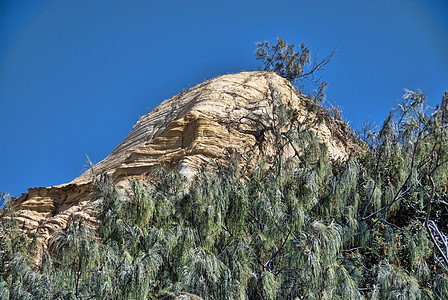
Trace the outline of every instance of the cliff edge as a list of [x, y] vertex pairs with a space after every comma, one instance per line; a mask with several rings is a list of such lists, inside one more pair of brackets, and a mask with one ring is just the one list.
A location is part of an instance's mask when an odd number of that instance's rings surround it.
[[[108, 173], [118, 185], [126, 186], [128, 179], [147, 175], [154, 167], [165, 165], [191, 178], [199, 167], [212, 161], [223, 159], [227, 148], [240, 153], [252, 151], [254, 158], [262, 152], [267, 153], [272, 152], [273, 146], [268, 138], [260, 142], [259, 129], [251, 117], [268, 112], [271, 91], [274, 86], [277, 95], [295, 109], [298, 122], [308, 122], [322, 144], [326, 143], [331, 159], [347, 160], [350, 155], [362, 152], [345, 122], [332, 118], [324, 109], [313, 109], [319, 106], [298, 92], [288, 81], [272, 72], [255, 71], [221, 76], [207, 81], [166, 100], [149, 113], [139, 119], [128, 136], [111, 154], [92, 168], [96, 174]], [[17, 199], [13, 199], [13, 204], [17, 211], [17, 219], [30, 237], [35, 236], [45, 244], [55, 231], [65, 227], [70, 216], [77, 215], [95, 223], [92, 198], [95, 190], [90, 169], [71, 182], [60, 186], [33, 188]]]

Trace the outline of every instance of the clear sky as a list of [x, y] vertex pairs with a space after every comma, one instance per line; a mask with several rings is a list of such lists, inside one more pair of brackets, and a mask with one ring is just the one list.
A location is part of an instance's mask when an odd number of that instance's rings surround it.
[[342, 108], [344, 119], [357, 129], [367, 119], [381, 123], [393, 106], [400, 102], [404, 88], [424, 91], [432, 104], [439, 103], [443, 93], [448, 87], [448, 1], [444, 0], [294, 0], [165, 1], [141, 0], [0, 0], [0, 190], [17, 197], [31, 187], [56, 185], [71, 181], [87, 168], [86, 153], [95, 164], [103, 159], [124, 139], [138, 119], [166, 99], [205, 80], [224, 74], [257, 69], [259, 65], [254, 56], [257, 41], [273, 41], [279, 36], [292, 43], [304, 43], [323, 57], [338, 46], [338, 52], [321, 76], [328, 82], [327, 101]]

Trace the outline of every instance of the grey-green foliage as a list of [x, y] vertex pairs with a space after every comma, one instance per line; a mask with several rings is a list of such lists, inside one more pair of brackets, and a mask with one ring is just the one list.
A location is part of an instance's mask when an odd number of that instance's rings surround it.
[[433, 299], [433, 293], [428, 289], [421, 288], [416, 276], [411, 276], [404, 270], [388, 263], [389, 262], [383, 261], [377, 266], [377, 280], [372, 295], [372, 299]]
[[10, 297], [10, 291], [7, 283], [2, 279], [0, 279], [0, 299], [9, 299]]
[[[99, 202], [98, 213], [99, 226], [95, 230], [73, 215], [66, 228], [54, 234], [39, 266], [30, 266], [26, 259], [27, 247], [13, 247], [8, 239], [17, 240], [19, 224], [7, 223], [13, 213], [1, 217], [2, 227], [0, 245], [9, 253], [2, 262], [4, 267], [0, 281], [0, 297], [12, 299], [153, 299], [163, 298], [196, 299], [443, 299], [448, 297], [447, 275], [442, 260], [424, 226], [426, 204], [431, 191], [431, 179], [438, 187], [432, 201], [435, 207], [429, 216], [443, 229], [448, 215], [442, 203], [447, 201], [443, 186], [446, 181], [446, 165], [439, 165], [430, 159], [442, 158], [446, 153], [446, 140], [438, 127], [443, 123], [443, 116], [425, 114], [417, 104], [401, 106], [406, 115], [392, 115], [377, 137], [375, 149], [347, 162], [330, 161], [326, 149], [309, 130], [292, 120], [293, 110], [278, 99], [272, 88], [270, 116], [259, 116], [259, 120], [279, 142], [273, 160], [265, 156], [249, 170], [239, 164], [243, 160], [237, 154], [229, 155], [229, 160], [210, 169], [201, 169], [190, 183], [176, 171], [160, 168], [145, 180], [131, 181], [128, 190], [118, 189], [107, 175], [96, 178]], [[300, 143], [303, 150], [288, 157], [284, 147]]]
[[0, 193], [0, 207], [4, 207], [0, 211], [0, 266], [0, 270], [4, 269], [4, 265], [10, 258], [13, 253], [20, 253], [29, 250], [29, 244], [28, 239], [23, 236], [20, 236], [18, 233], [20, 226], [19, 221], [15, 217], [15, 210], [10, 201], [8, 194], [4, 193]]
[[317, 55], [312, 58], [310, 49], [302, 43], [296, 48], [296, 44], [289, 44], [278, 36], [276, 45], [266, 41], [257, 43], [257, 49], [255, 53], [256, 59], [262, 61], [263, 65], [263, 70], [274, 72], [288, 80], [296, 86], [303, 93], [305, 88], [309, 89], [316, 88], [316, 90], [310, 93], [316, 101], [321, 101], [325, 97], [324, 90], [327, 85], [317, 74], [317, 72], [324, 69], [325, 65], [330, 62], [336, 51], [336, 49], [328, 56], [319, 61], [317, 59]]
[[28, 263], [26, 258], [17, 253], [11, 261], [9, 267], [11, 271], [11, 275], [13, 284], [9, 292], [12, 299], [51, 299], [51, 289], [53, 284], [45, 274], [40, 274], [31, 268]]
[[311, 59], [310, 50], [302, 42], [299, 46], [300, 50], [296, 51], [294, 44], [289, 45], [286, 41], [279, 37], [277, 40], [277, 44], [273, 45], [266, 41], [257, 44], [256, 58], [262, 60], [264, 65], [264, 70], [276, 72], [281, 76], [291, 81], [293, 81], [303, 76], [305, 66], [311, 63]]

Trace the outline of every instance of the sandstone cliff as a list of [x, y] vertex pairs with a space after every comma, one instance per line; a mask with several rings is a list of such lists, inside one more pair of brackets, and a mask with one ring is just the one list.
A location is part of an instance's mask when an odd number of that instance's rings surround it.
[[[264, 113], [269, 104], [269, 85], [273, 86], [281, 98], [297, 110], [297, 119], [301, 122], [317, 119], [317, 114], [324, 110], [310, 111], [310, 107], [317, 106], [300, 94], [289, 82], [274, 73], [258, 71], [226, 75], [206, 81], [165, 101], [145, 116], [141, 117], [125, 140], [107, 157], [92, 168], [97, 173], [108, 173], [118, 184], [125, 185], [128, 177], [144, 176], [156, 166], [163, 164], [178, 170], [187, 177], [191, 177], [197, 168], [203, 164], [224, 157], [224, 150], [230, 148], [242, 153], [253, 148], [256, 154], [260, 151], [270, 151], [268, 141], [261, 147], [253, 147], [258, 142], [253, 123], [244, 117]], [[13, 200], [17, 213], [17, 218], [29, 236], [35, 235], [44, 242], [57, 230], [65, 226], [70, 215], [74, 214], [95, 222], [91, 199], [95, 189], [92, 183], [91, 171], [87, 171], [79, 177], [67, 184], [51, 187], [33, 188], [19, 198]], [[345, 160], [354, 152], [361, 151], [354, 141], [352, 135], [344, 123], [324, 114], [323, 121], [313, 123], [312, 130], [316, 132], [320, 141], [326, 143], [331, 158]]]

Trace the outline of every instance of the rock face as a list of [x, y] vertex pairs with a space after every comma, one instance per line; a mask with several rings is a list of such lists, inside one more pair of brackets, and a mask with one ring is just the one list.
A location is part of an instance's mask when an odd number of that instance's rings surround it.
[[[250, 116], [269, 114], [270, 87], [274, 87], [280, 99], [287, 102], [298, 112], [297, 117], [299, 122], [316, 120], [318, 112], [309, 109], [318, 106], [298, 93], [296, 89], [286, 80], [272, 72], [255, 71], [222, 76], [204, 82], [165, 101], [145, 116], [141, 117], [125, 140], [107, 157], [93, 167], [95, 174], [107, 173], [120, 185], [126, 185], [127, 178], [144, 176], [155, 167], [163, 164], [177, 170], [190, 178], [201, 165], [224, 157], [226, 148], [242, 153], [252, 148], [256, 156], [261, 151], [270, 152], [269, 141], [265, 140], [262, 146], [254, 123]], [[91, 171], [87, 171], [79, 177], [64, 185], [45, 188], [34, 188], [14, 201], [19, 221], [24, 224], [24, 228], [30, 236], [37, 234], [45, 242], [57, 230], [66, 226], [68, 218], [74, 213], [95, 223], [91, 199], [95, 189], [92, 183]], [[361, 151], [360, 147], [353, 141], [353, 137], [346, 125], [326, 114], [321, 122], [314, 122], [312, 128], [319, 140], [327, 145], [331, 158], [345, 160], [353, 153]]]

